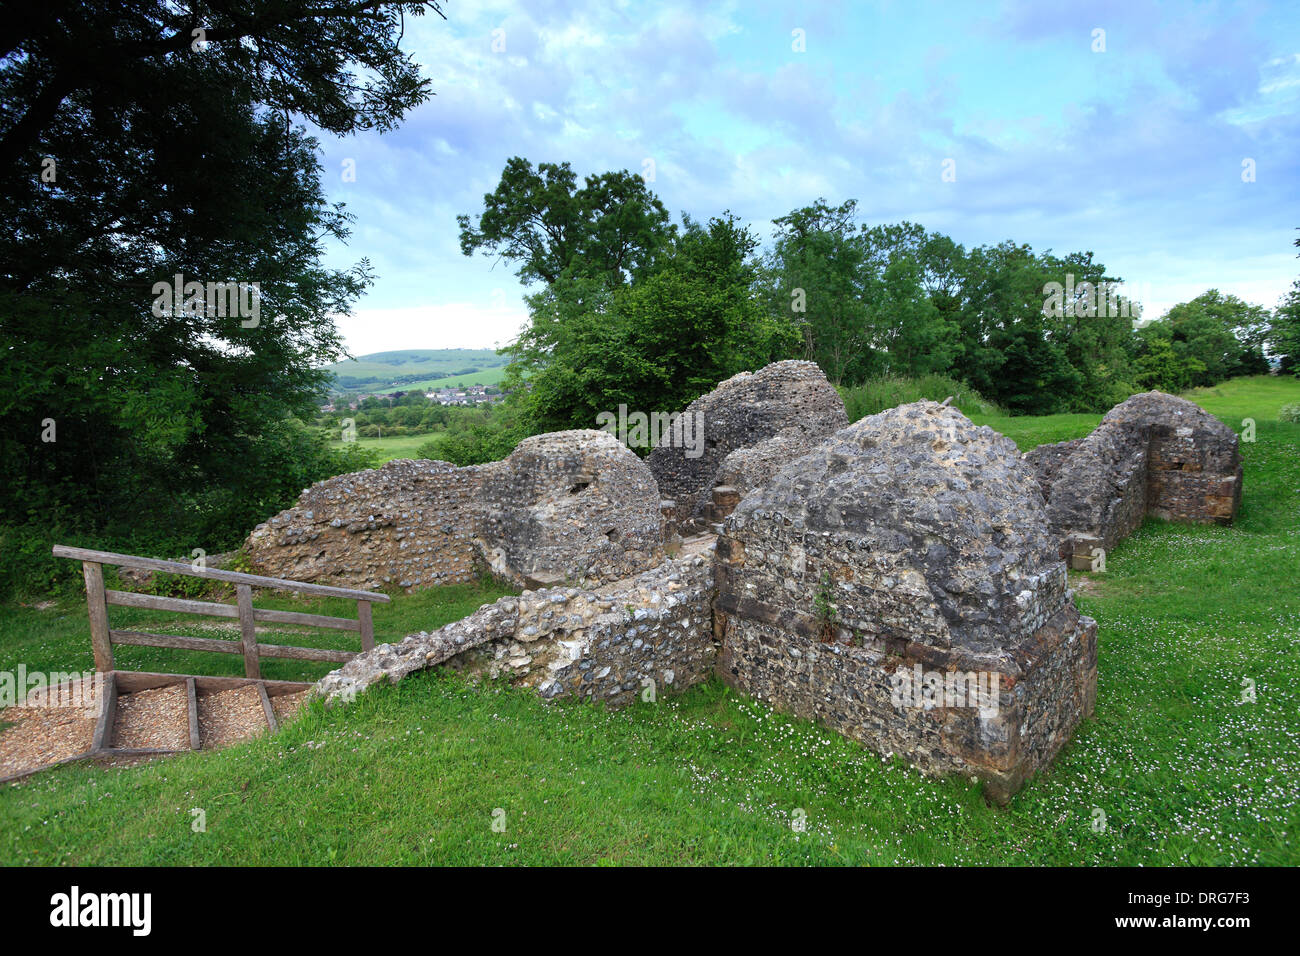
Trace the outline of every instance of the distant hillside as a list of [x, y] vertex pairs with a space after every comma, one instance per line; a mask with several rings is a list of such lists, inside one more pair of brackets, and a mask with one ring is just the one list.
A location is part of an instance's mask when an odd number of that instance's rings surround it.
[[498, 384], [509, 359], [490, 349], [461, 349], [417, 350], [413, 349], [373, 353], [342, 361], [326, 367], [334, 376], [334, 390], [341, 392], [382, 392], [418, 388], [427, 388], [439, 385]]

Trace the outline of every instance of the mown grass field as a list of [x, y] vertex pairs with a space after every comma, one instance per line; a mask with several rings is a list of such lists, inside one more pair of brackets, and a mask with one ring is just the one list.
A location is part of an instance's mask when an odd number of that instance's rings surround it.
[[[417, 449], [435, 437], [433, 433], [416, 435], [404, 435], [392, 437], [370, 438], [357, 437], [354, 443], [367, 450], [377, 452], [379, 456], [378, 465], [399, 458], [417, 458]], [[331, 442], [332, 446], [340, 448], [345, 444], [340, 440]]]
[[[0, 791], [0, 863], [23, 864], [1024, 864], [1296, 864], [1300, 754], [1300, 426], [1275, 421], [1278, 405], [1300, 399], [1300, 381], [1261, 378], [1236, 381], [1192, 396], [1239, 431], [1246, 416], [1256, 419], [1256, 442], [1242, 445], [1246, 462], [1244, 507], [1233, 528], [1186, 527], [1150, 521], [1108, 556], [1106, 573], [1073, 576], [1081, 608], [1100, 622], [1098, 708], [1047, 772], [1038, 775], [1005, 809], [987, 806], [976, 787], [962, 780], [931, 780], [807, 722], [790, 719], [713, 683], [614, 713], [572, 701], [545, 705], [533, 694], [437, 673], [419, 674], [327, 712], [318, 705], [277, 735], [219, 752], [183, 756], [131, 769], [66, 766]], [[0, 667], [87, 667], [90, 659], [81, 602], [67, 601], [46, 609], [12, 608], [0, 612]], [[399, 598], [375, 614], [383, 638], [440, 625], [494, 592], [464, 588]], [[983, 419], [1026, 447], [1087, 433], [1100, 416]], [[161, 651], [123, 649], [122, 666], [162, 668]], [[207, 832], [191, 831], [191, 807], [207, 810]], [[169, 651], [175, 671], [191, 666]]]

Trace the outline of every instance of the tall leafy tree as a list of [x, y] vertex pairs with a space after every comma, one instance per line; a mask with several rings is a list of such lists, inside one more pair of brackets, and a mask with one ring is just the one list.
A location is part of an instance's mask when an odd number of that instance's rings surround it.
[[198, 51], [217, 62], [220, 76], [238, 78], [249, 87], [254, 100], [282, 113], [304, 115], [322, 129], [341, 135], [364, 129], [390, 130], [405, 112], [429, 96], [429, 82], [399, 45], [405, 15], [441, 14], [439, 3], [379, 0], [202, 0], [181, 5], [157, 0], [9, 0], [0, 30], [0, 56], [4, 61], [5, 96], [0, 101], [0, 169], [22, 168], [58, 116], [94, 90], [130, 88], [136, 76]]
[[[273, 2], [263, 4], [59, 3], [29, 6], [27, 18], [6, 19], [0, 75], [0, 217], [11, 227], [0, 234], [0, 336], [8, 359], [0, 368], [0, 479], [7, 492], [4, 524], [105, 542], [136, 541], [140, 547], [221, 549], [337, 463], [293, 419], [309, 412], [324, 381], [317, 369], [343, 352], [332, 316], [347, 311], [372, 278], [365, 259], [349, 270], [326, 269], [320, 261], [326, 239], [346, 239], [348, 215], [323, 197], [316, 142], [289, 120], [298, 113], [336, 132], [387, 128], [429, 91], [398, 44], [403, 14], [431, 4]], [[177, 302], [157, 288], [179, 276], [206, 291]], [[243, 300], [207, 296], [207, 284], [245, 283]]]
[[641, 177], [626, 170], [588, 176], [580, 186], [570, 164], [540, 163], [536, 169], [524, 158], [514, 157], [508, 160], [496, 190], [484, 196], [484, 211], [475, 218], [466, 214], [458, 217], [462, 253], [468, 256], [478, 251], [515, 263], [522, 282], [553, 285], [563, 278], [596, 277], [615, 285], [647, 275], [675, 233], [669, 214]]
[[[1281, 369], [1300, 376], [1300, 279], [1297, 280], [1274, 312], [1267, 337], [1267, 345], [1271, 352], [1281, 360]], [[1296, 239], [1295, 245], [1300, 248], [1300, 239]]]
[[597, 413], [614, 410], [621, 404], [642, 412], [674, 412], [734, 373], [752, 369], [791, 355], [798, 338], [792, 322], [771, 318], [756, 293], [756, 237], [728, 213], [700, 225], [686, 216], [681, 233], [672, 243], [657, 271], [640, 281], [613, 289], [599, 279], [586, 278], [560, 283], [532, 298], [534, 329], [546, 329], [545, 334], [525, 333], [517, 347], [517, 368], [528, 371], [530, 388], [529, 423], [534, 430], [595, 426]]
[[803, 357], [817, 362], [835, 384], [857, 382], [882, 367], [872, 343], [866, 300], [867, 286], [874, 277], [867, 263], [868, 248], [856, 218], [856, 199], [833, 207], [820, 197], [813, 205], [800, 208], [774, 220], [774, 244], [765, 264], [772, 314], [793, 316], [802, 334]]
[[1269, 368], [1263, 352], [1271, 318], [1267, 309], [1212, 289], [1189, 301], [1173, 306], [1159, 322], [1167, 326], [1169, 341], [1174, 352], [1197, 365], [1191, 386], [1213, 385], [1232, 376], [1265, 372]]

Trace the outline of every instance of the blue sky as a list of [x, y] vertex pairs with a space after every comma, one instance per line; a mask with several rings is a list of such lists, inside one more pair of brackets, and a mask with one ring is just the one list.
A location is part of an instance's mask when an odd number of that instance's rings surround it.
[[[654, 170], [651, 186], [671, 212], [703, 219], [729, 208], [768, 240], [773, 218], [823, 197], [835, 203], [855, 197], [867, 222], [915, 221], [969, 246], [1009, 239], [1062, 253], [1090, 249], [1154, 315], [1211, 287], [1272, 307], [1300, 273], [1295, 247], [1300, 210], [1300, 3], [1161, 3], [1131, 0], [1085, 2], [740, 4], [596, 2], [478, 3], [444, 0], [447, 18], [408, 18], [405, 41], [437, 92], [393, 133], [322, 139], [326, 194], [358, 217], [348, 246], [331, 248], [329, 262], [341, 266], [369, 256], [379, 280], [340, 326], [354, 355], [396, 348], [483, 347], [506, 344], [526, 320], [521, 287], [510, 264], [459, 253], [455, 215], [478, 212], [510, 156], [572, 164], [579, 176], [617, 169]], [[343, 181], [346, 160], [355, 163], [355, 182]], [[1254, 182], [1242, 181], [1245, 160], [1253, 161]], [[955, 182], [943, 180], [944, 160], [952, 160]]]

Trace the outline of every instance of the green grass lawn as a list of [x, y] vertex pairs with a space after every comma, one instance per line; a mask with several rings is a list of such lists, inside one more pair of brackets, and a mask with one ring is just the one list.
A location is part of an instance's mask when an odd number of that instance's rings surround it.
[[[379, 464], [399, 458], [417, 458], [417, 448], [435, 438], [434, 433], [418, 435], [405, 435], [393, 437], [369, 438], [358, 437], [354, 442], [367, 450], [379, 452]], [[343, 447], [343, 441], [334, 441], [330, 443], [336, 447]]]
[[[646, 863], [921, 864], [1296, 864], [1300, 753], [1300, 425], [1277, 423], [1277, 406], [1300, 398], [1296, 380], [1246, 379], [1192, 396], [1238, 430], [1245, 416], [1257, 421], [1257, 441], [1244, 445], [1245, 493], [1239, 521], [1233, 528], [1183, 527], [1151, 520], [1109, 555], [1105, 574], [1072, 575], [1082, 609], [1100, 622], [1098, 710], [1053, 763], [1004, 808], [987, 806], [976, 787], [960, 779], [932, 780], [805, 721], [792, 720], [714, 683], [617, 712], [572, 702], [543, 703], [533, 694], [431, 671], [371, 691], [346, 708], [314, 708], [279, 734], [219, 752], [185, 755], [129, 769], [65, 766], [0, 791], [0, 863], [151, 864]], [[0, 670], [23, 663], [71, 669], [90, 664], [83, 605], [65, 601], [50, 609], [6, 608], [0, 617]], [[375, 613], [383, 638], [438, 626], [494, 593], [462, 588], [398, 598]], [[1024, 447], [1087, 433], [1099, 415], [988, 420]], [[162, 668], [161, 650], [122, 649], [122, 666]], [[206, 810], [207, 832], [192, 833], [190, 808]], [[1243, 702], [1244, 681], [1253, 681], [1255, 700]]]

